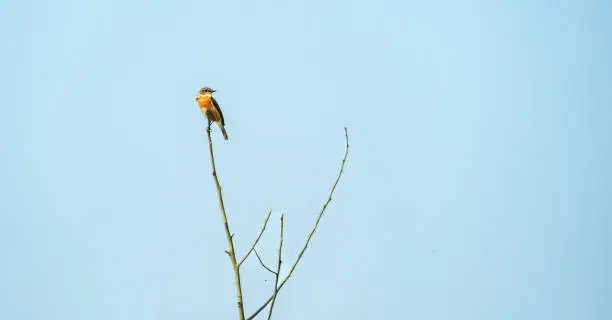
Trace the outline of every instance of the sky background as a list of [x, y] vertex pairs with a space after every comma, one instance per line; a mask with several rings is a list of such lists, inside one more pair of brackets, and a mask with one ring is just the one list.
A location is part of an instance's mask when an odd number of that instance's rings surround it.
[[[279, 213], [285, 213], [284, 273], [294, 260], [337, 174], [344, 150], [344, 125], [348, 127], [352, 146], [342, 181], [305, 256], [279, 297], [275, 310], [276, 319], [525, 319], [612, 319], [612, 18], [611, 1], [281, 1], [1, 1], [0, 5], [0, 304], [1, 320], [159, 319], [237, 319], [233, 278], [212, 178], [203, 119], [194, 99], [199, 87], [211, 86], [223, 110], [230, 139], [227, 143], [213, 127], [217, 165], [239, 257], [258, 233], [268, 208], [275, 212], [258, 250], [269, 264], [275, 264]], [[271, 294], [273, 277], [251, 259], [242, 267], [246, 314], [250, 314]]]

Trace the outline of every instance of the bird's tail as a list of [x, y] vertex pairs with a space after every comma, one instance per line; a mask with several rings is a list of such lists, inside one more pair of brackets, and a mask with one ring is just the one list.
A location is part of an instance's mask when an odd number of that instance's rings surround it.
[[226, 131], [224, 127], [221, 123], [218, 123], [223, 135], [224, 139], [227, 140], [228, 140], [228, 136]]

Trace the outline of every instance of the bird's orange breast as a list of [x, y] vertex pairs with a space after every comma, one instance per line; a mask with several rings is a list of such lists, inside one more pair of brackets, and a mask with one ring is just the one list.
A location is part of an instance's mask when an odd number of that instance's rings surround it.
[[210, 96], [199, 95], [196, 99], [200, 108], [207, 109], [207, 110], [211, 110], [215, 107], [212, 104]]
[[196, 98], [197, 101], [200, 109], [203, 115], [207, 117], [210, 121], [221, 121], [221, 117], [220, 113], [217, 109], [212, 102], [211, 97], [212, 96], [204, 95], [198, 95]]

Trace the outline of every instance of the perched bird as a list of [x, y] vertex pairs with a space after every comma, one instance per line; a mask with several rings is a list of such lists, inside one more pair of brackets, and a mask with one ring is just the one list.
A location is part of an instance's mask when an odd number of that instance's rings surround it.
[[202, 113], [205, 115], [208, 120], [210, 125], [211, 122], [216, 122], [221, 130], [225, 140], [228, 140], [228, 136], [224, 127], [225, 123], [223, 115], [218, 103], [212, 96], [212, 93], [216, 91], [208, 87], [203, 87], [196, 96], [196, 100]]

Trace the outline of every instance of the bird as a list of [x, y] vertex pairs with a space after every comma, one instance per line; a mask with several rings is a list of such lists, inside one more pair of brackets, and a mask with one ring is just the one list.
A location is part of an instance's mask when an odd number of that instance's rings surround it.
[[207, 87], [203, 87], [196, 96], [196, 100], [200, 109], [203, 114], [208, 120], [210, 127], [211, 122], [216, 122], [220, 128], [222, 132], [224, 139], [228, 141], [228, 136], [226, 131], [224, 127], [225, 123], [223, 115], [219, 105], [211, 94], [217, 91]]

